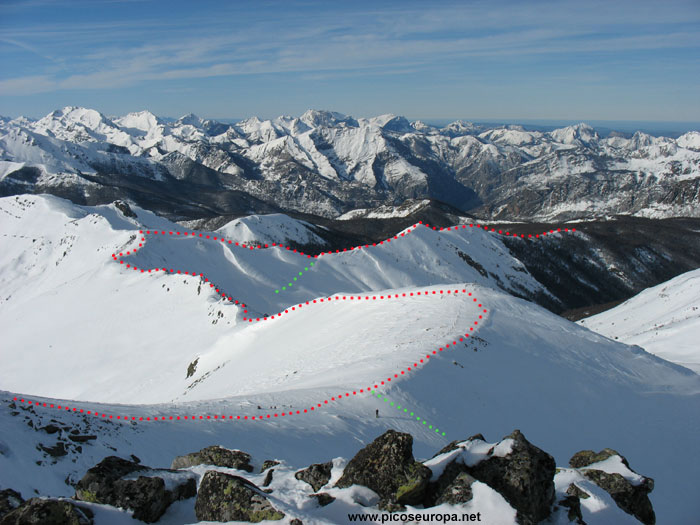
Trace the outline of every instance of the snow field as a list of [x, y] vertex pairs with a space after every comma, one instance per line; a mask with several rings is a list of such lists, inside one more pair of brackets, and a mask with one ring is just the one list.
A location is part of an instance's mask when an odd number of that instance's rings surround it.
[[[280, 273], [300, 266], [306, 260], [284, 249], [238, 250], [201, 240], [153, 236], [128, 260], [142, 268], [174, 265], [203, 273], [232, 296], [250, 297], [251, 307], [261, 313], [273, 313], [304, 302], [302, 310], [261, 323], [243, 323], [243, 307], [227, 305], [197, 277], [160, 273], [144, 275], [114, 263], [110, 256], [139, 246], [134, 232], [155, 219], [137, 210], [142, 221], [125, 220], [111, 207], [83, 208], [52, 197], [0, 198], [1, 362], [0, 387], [43, 404], [34, 408], [38, 416], [75, 424], [87, 416], [97, 437], [74, 462], [38, 467], [37, 439], [46, 437], [9, 414], [6, 401], [0, 414], [0, 471], [7, 484], [22, 491], [69, 495], [65, 475], [79, 476], [115, 449], [124, 454], [136, 453], [148, 466], [167, 467], [175, 456], [215, 444], [249, 451], [258, 462], [270, 458], [288, 459], [296, 469], [338, 457], [347, 459], [388, 428], [413, 433], [415, 456], [427, 459], [448, 441], [481, 432], [491, 441], [519, 428], [531, 442], [552, 454], [561, 466], [578, 450], [612, 447], [624, 454], [635, 470], [656, 480], [651, 498], [660, 523], [691, 523], [697, 511], [693, 489], [700, 458], [689, 453], [700, 430], [700, 376], [634, 347], [612, 341], [502, 291], [494, 277], [486, 277], [456, 253], [460, 251], [504, 282], [517, 273], [519, 285], [537, 284], [517, 268], [496, 237], [476, 229], [435, 232], [426, 228], [381, 246], [322, 257], [293, 289], [275, 295]], [[380, 295], [395, 291], [448, 289], [457, 282], [470, 291], [488, 311], [467, 340], [454, 339], [477, 313], [468, 295], [437, 294], [413, 299], [363, 300], [364, 305], [340, 299], [306, 306], [306, 300], [346, 294]], [[80, 409], [152, 419], [144, 422], [118, 423], [96, 416], [44, 408], [43, 403], [57, 403], [56, 396], [74, 400], [59, 402]], [[371, 393], [344, 396], [351, 388], [375, 386], [380, 394], [445, 431], [445, 437]], [[591, 522], [602, 521], [610, 502], [597, 492], [586, 511]], [[319, 511], [286, 501], [305, 522], [333, 522]], [[152, 420], [173, 415], [247, 415], [249, 420], [225, 419]], [[413, 374], [394, 375], [424, 351], [432, 357]], [[473, 509], [502, 508], [486, 488]], [[173, 506], [173, 523], [190, 511], [192, 503]], [[199, 357], [194, 373], [187, 379], [188, 367]], [[175, 228], [165, 221], [151, 227]], [[274, 418], [280, 410], [295, 415]]]

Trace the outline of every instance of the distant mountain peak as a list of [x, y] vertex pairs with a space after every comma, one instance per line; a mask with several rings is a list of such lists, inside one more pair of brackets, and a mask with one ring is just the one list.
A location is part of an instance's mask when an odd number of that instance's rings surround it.
[[113, 120], [122, 127], [138, 129], [147, 132], [155, 128], [163, 123], [161, 119], [146, 109], [138, 112], [133, 112]]
[[299, 120], [313, 128], [320, 127], [334, 127], [343, 124], [354, 126], [357, 126], [357, 122], [351, 117], [349, 117], [341, 113], [325, 110], [308, 109], [301, 116]]
[[189, 113], [177, 119], [177, 123], [184, 125], [190, 125], [196, 127], [201, 127], [205, 120], [201, 118], [193, 113]]
[[592, 126], [582, 122], [577, 124], [554, 130], [550, 134], [551, 137], [558, 142], [565, 144], [581, 144], [588, 145], [599, 140], [599, 136]]
[[104, 115], [97, 110], [76, 106], [65, 106], [64, 108], [53, 111], [38, 122], [51, 120], [68, 121], [76, 122], [82, 124], [91, 129], [95, 129], [101, 124], [113, 125], [111, 121]]

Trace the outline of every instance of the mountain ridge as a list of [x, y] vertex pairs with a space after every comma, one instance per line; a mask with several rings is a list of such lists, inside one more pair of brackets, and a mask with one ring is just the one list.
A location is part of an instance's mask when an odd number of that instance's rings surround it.
[[[299, 117], [282, 116], [264, 121], [254, 117], [230, 125], [189, 114], [170, 122], [145, 111], [109, 118], [94, 110], [69, 106], [37, 120], [21, 118], [0, 122], [0, 195], [44, 192], [66, 197], [80, 204], [104, 204], [121, 197], [153, 210], [155, 195], [172, 194], [161, 200], [159, 211], [172, 218], [191, 219], [222, 214], [292, 210], [332, 218], [356, 209], [400, 204], [408, 199], [433, 198], [491, 220], [557, 221], [620, 214], [657, 217], [700, 216], [700, 132], [688, 132], [675, 139], [636, 132], [631, 138], [616, 136], [601, 138], [592, 126], [582, 123], [546, 132], [525, 130], [521, 125], [488, 126], [456, 121], [440, 128], [390, 114], [358, 119], [330, 111], [308, 110]], [[208, 211], [201, 206], [217, 193], [217, 207]], [[243, 207], [238, 196], [250, 195], [252, 210]], [[178, 207], [177, 200], [189, 203]]]

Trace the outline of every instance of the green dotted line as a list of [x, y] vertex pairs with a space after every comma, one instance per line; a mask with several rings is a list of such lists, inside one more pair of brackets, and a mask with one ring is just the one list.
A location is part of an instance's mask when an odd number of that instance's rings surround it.
[[441, 432], [438, 428], [432, 425], [428, 424], [426, 420], [416, 415], [408, 409], [391, 401], [387, 398], [374, 390], [371, 390], [379, 399], [389, 403], [389, 405], [395, 407], [396, 409], [405, 413], [412, 417], [415, 417], [416, 421], [422, 424], [428, 426], [426, 427], [434, 431], [438, 434], [442, 436], [446, 436], [445, 432]]
[[[303, 271], [298, 272], [298, 276], [293, 277], [292, 281], [297, 282], [298, 278], [302, 276], [304, 272], [309, 271], [311, 266], [312, 267], [313, 267], [315, 263], [314, 262], [310, 262], [309, 266], [305, 267], [304, 267]], [[281, 287], [281, 290], [285, 290], [292, 287], [294, 283], [293, 282], [289, 282], [286, 286]], [[276, 289], [274, 293], [280, 293], [280, 289]]]

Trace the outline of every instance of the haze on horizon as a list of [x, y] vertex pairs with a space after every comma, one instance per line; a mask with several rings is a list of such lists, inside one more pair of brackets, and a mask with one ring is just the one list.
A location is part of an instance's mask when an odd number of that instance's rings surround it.
[[629, 121], [700, 122], [700, 5], [696, 0], [595, 2], [436, 2], [427, 7], [421, 2], [356, 2], [351, 6], [316, 1], [243, 3], [113, 0], [12, 1], [0, 2], [0, 52], [3, 74], [0, 78], [0, 115], [39, 117], [66, 105], [92, 107], [110, 116], [145, 109], [162, 116], [178, 116], [191, 112], [207, 118], [298, 115], [308, 108], [325, 108], [359, 117], [391, 113], [430, 121], [461, 118], [485, 121]]

